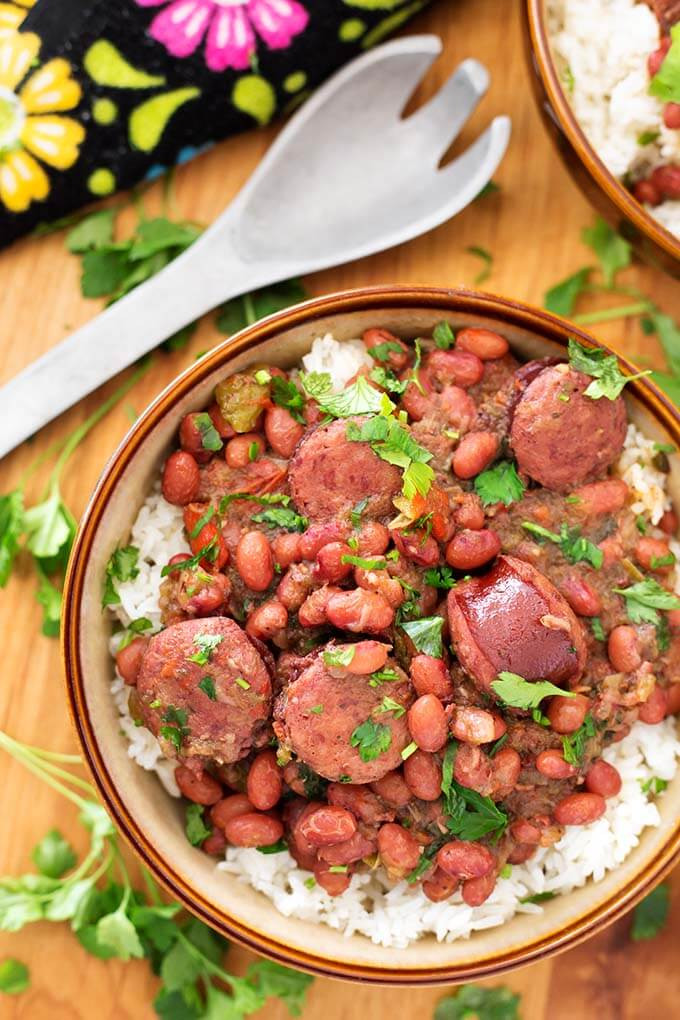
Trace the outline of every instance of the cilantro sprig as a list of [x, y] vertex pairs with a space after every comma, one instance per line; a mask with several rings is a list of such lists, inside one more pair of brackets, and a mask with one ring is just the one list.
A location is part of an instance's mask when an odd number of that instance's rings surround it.
[[680, 598], [664, 588], [655, 579], [647, 578], [626, 588], [616, 588], [612, 590], [625, 599], [627, 613], [632, 623], [650, 623], [658, 626], [660, 622], [659, 610], [671, 610], [680, 608]]
[[563, 754], [564, 760], [578, 768], [582, 765], [587, 742], [597, 735], [597, 726], [592, 716], [587, 714], [581, 726], [573, 733], [562, 736]]
[[414, 440], [409, 431], [391, 414], [380, 414], [368, 419], [360, 425], [354, 422], [347, 423], [347, 437], [349, 441], [368, 442], [375, 453], [382, 459], [402, 469], [402, 492], [410, 500], [418, 493], [424, 497], [428, 494], [434, 477], [434, 473], [428, 462], [432, 459], [432, 454]]
[[485, 507], [500, 502], [507, 506], [522, 499], [525, 491], [525, 486], [518, 474], [514, 463], [507, 461], [501, 461], [477, 475], [474, 481], [475, 490], [479, 496], [482, 503]]
[[671, 44], [658, 71], [651, 80], [649, 86], [649, 93], [665, 102], [680, 103], [680, 21], [670, 29]]
[[570, 528], [563, 522], [558, 534], [532, 522], [522, 521], [522, 528], [539, 538], [550, 541], [560, 546], [561, 551], [567, 560], [573, 563], [582, 562], [587, 562], [596, 569], [600, 569], [604, 560], [604, 554], [597, 546], [581, 535], [579, 528]]
[[391, 410], [395, 405], [383, 394], [369, 383], [363, 375], [359, 375], [354, 383], [337, 393], [333, 392], [330, 375], [326, 373], [303, 373], [300, 377], [301, 382], [308, 395], [317, 401], [321, 410], [335, 418], [344, 418], [357, 415], [376, 414], [388, 403]]
[[636, 906], [633, 912], [633, 920], [630, 932], [630, 936], [633, 941], [640, 941], [652, 939], [663, 930], [667, 922], [670, 906], [669, 887], [662, 882]]
[[498, 673], [498, 679], [491, 683], [491, 687], [498, 698], [508, 706], [528, 710], [538, 708], [540, 704], [546, 697], [557, 696], [571, 698], [575, 697], [574, 693], [560, 688], [548, 681], [541, 680], [530, 682], [519, 675], [508, 671]]
[[439, 1001], [435, 1009], [433, 1020], [484, 1020], [521, 1020], [519, 1010], [520, 997], [506, 986], [484, 987], [473, 985], [463, 985], [454, 994], [446, 996]]
[[417, 651], [435, 658], [441, 658], [443, 654], [442, 640], [443, 618], [439, 616], [433, 616], [402, 622], [400, 626], [412, 641]]
[[455, 759], [458, 745], [452, 740], [446, 748], [442, 765], [442, 773], [441, 788], [444, 799], [447, 826], [452, 834], [463, 840], [474, 841], [486, 836], [496, 841], [502, 836], [508, 824], [508, 816], [500, 810], [492, 799], [462, 785], [456, 782], [453, 777]]
[[390, 727], [381, 723], [377, 723], [369, 718], [355, 728], [350, 737], [350, 745], [358, 750], [360, 758], [364, 762], [373, 761], [390, 748], [392, 739], [392, 732]]
[[618, 360], [615, 355], [607, 355], [604, 350], [597, 348], [587, 348], [572, 338], [568, 340], [569, 365], [575, 370], [592, 377], [593, 381], [586, 387], [584, 394], [594, 400], [602, 398], [606, 398], [612, 401], [618, 398], [626, 384], [634, 379], [649, 375], [649, 371], [640, 372], [630, 376], [624, 376], [618, 365]]

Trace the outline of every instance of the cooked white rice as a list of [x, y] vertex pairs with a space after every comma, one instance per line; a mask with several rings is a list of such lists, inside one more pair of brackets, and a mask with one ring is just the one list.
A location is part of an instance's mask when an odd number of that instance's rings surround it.
[[[636, 845], [644, 828], [659, 825], [659, 814], [652, 794], [643, 792], [642, 784], [655, 777], [668, 781], [675, 775], [680, 748], [673, 719], [668, 719], [658, 726], [637, 722], [624, 740], [607, 748], [602, 756], [617, 767], [623, 781], [620, 795], [607, 801], [605, 816], [588, 826], [568, 828], [560, 841], [550, 848], [540, 849], [530, 861], [513, 867], [509, 878], [500, 878], [490, 898], [481, 906], [472, 908], [464, 904], [458, 891], [447, 902], [431, 903], [420, 890], [403, 882], [391, 883], [382, 869], [352, 876], [350, 889], [339, 898], [330, 897], [317, 885], [308, 888], [309, 873], [300, 869], [287, 852], [266, 856], [253, 849], [229, 848], [218, 867], [264, 893], [283, 915], [320, 921], [349, 935], [359, 931], [379, 945], [401, 947], [430, 932], [440, 941], [451, 941], [503, 923], [517, 912], [541, 913], [541, 905], [519, 902], [525, 897], [544, 892], [566, 893], [618, 866]], [[165, 503], [157, 485], [140, 510], [131, 531], [130, 542], [139, 548], [139, 574], [134, 580], [119, 584], [120, 605], [113, 608], [122, 625], [144, 615], [160, 628], [158, 593], [161, 569], [175, 553], [186, 550], [181, 509]], [[618, 471], [633, 490], [633, 510], [656, 524], [670, 504], [665, 488], [665, 476], [651, 465], [655, 445], [630, 424]], [[151, 732], [134, 724], [127, 707], [128, 690], [117, 674], [110, 688], [120, 715], [121, 734], [128, 743], [128, 755], [143, 768], [156, 773], [170, 795], [179, 797], [173, 774], [176, 763], [165, 758]], [[340, 344], [328, 336], [317, 339], [305, 361], [306, 371], [330, 371], [336, 381], [349, 379], [366, 359], [357, 346], [361, 341]], [[120, 638], [113, 636], [110, 646], [113, 654]], [[680, 594], [680, 577], [676, 576], [676, 589]], [[680, 543], [674, 550], [680, 561]], [[337, 365], [350, 352], [345, 365]]]
[[[564, 65], [564, 83], [577, 119], [596, 152], [612, 173], [620, 179], [630, 173], [635, 180], [642, 177], [658, 165], [680, 162], [680, 131], [666, 128], [663, 122], [663, 102], [648, 93], [647, 57], [659, 46], [659, 25], [650, 8], [643, 2], [632, 0], [550, 0], [548, 7], [550, 32], [554, 50]], [[656, 207], [648, 207], [648, 211], [672, 233], [680, 236], [680, 201], [669, 200]], [[644, 146], [637, 143], [641, 135], [658, 134], [654, 141]]]

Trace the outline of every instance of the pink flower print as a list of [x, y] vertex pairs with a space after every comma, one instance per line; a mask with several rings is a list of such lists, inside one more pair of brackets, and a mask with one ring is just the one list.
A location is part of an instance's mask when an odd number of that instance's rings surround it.
[[205, 38], [205, 55], [207, 67], [219, 73], [229, 67], [241, 71], [248, 67], [257, 45], [256, 32], [272, 50], [288, 47], [295, 36], [303, 31], [310, 19], [306, 9], [296, 0], [136, 0], [138, 5], [148, 7], [164, 6], [164, 10], [157, 14], [150, 26], [150, 34], [165, 46], [171, 55], [182, 58], [193, 54]]

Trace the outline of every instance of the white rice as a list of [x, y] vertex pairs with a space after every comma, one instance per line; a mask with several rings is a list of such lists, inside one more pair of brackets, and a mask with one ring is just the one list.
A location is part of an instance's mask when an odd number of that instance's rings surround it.
[[[469, 937], [472, 932], [500, 925], [518, 912], [541, 913], [542, 906], [519, 901], [540, 892], [567, 893], [591, 880], [598, 881], [612, 868], [618, 867], [637, 843], [644, 828], [659, 825], [659, 814], [652, 794], [643, 792], [642, 783], [655, 777], [669, 781], [675, 776], [680, 749], [673, 718], [652, 727], [638, 721], [624, 740], [607, 748], [602, 756], [617, 767], [623, 781], [619, 796], [608, 800], [605, 816], [588, 826], [567, 828], [563, 837], [552, 847], [540, 849], [530, 861], [513, 867], [509, 878], [500, 878], [488, 901], [474, 909], [463, 903], [459, 890], [446, 902], [432, 904], [419, 889], [404, 882], [391, 883], [382, 869], [353, 875], [350, 887], [341, 897], [331, 898], [318, 885], [308, 888], [309, 873], [300, 869], [287, 852], [266, 856], [253, 849], [227, 848], [225, 860], [216, 866], [265, 894], [283, 915], [322, 922], [348, 935], [360, 932], [379, 945], [401, 947], [430, 932], [441, 942]], [[130, 541], [140, 549], [138, 577], [117, 587], [122, 603], [114, 608], [117, 619], [126, 626], [135, 617], [146, 616], [160, 628], [158, 596], [161, 569], [175, 553], [186, 550], [181, 509], [166, 504], [157, 485], [142, 506], [132, 528]], [[665, 488], [665, 476], [653, 467], [654, 444], [630, 424], [618, 471], [632, 489], [632, 509], [656, 524], [670, 504]], [[127, 707], [128, 690], [117, 673], [111, 686], [129, 756], [144, 769], [155, 772], [170, 795], [179, 797], [173, 774], [176, 763], [165, 758], [151, 732], [134, 724]], [[340, 344], [328, 336], [316, 340], [304, 360], [306, 371], [329, 371], [334, 380], [349, 379], [366, 359], [357, 348], [358, 341]], [[121, 637], [113, 636], [110, 648], [113, 654]], [[680, 594], [680, 571], [676, 571], [675, 586]], [[336, 364], [351, 352], [345, 367]], [[676, 555], [680, 562], [680, 543], [674, 543]]]
[[[659, 25], [650, 8], [643, 2], [632, 0], [550, 0], [548, 7], [550, 33], [555, 52], [568, 70], [565, 88], [578, 121], [596, 152], [611, 172], [620, 179], [629, 173], [635, 179], [641, 178], [658, 165], [680, 162], [680, 131], [666, 128], [663, 122], [663, 102], [648, 93], [647, 57], [659, 46]], [[680, 200], [668, 200], [656, 207], [648, 207], [648, 211], [672, 233], [680, 236]], [[638, 145], [638, 137], [648, 133], [658, 133], [656, 140], [644, 146]]]

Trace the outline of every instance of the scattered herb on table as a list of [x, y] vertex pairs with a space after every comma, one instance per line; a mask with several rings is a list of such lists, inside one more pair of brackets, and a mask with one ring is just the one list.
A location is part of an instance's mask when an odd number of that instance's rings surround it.
[[381, 723], [376, 723], [372, 719], [368, 719], [355, 728], [350, 737], [351, 746], [357, 748], [362, 762], [369, 762], [374, 760], [391, 747], [392, 732], [390, 727]]
[[441, 999], [435, 1008], [433, 1020], [520, 1020], [519, 1008], [520, 998], [507, 986], [483, 987], [472, 985], [463, 985], [456, 992]]
[[491, 687], [499, 699], [509, 706], [527, 710], [537, 708], [546, 697], [556, 696], [565, 697], [575, 697], [574, 693], [562, 689], [547, 681], [539, 681], [530, 682], [515, 673], [505, 671], [498, 673], [498, 679], [491, 683]]
[[290, 279], [233, 299], [222, 305], [217, 314], [216, 323], [220, 332], [230, 335], [267, 316], [306, 299], [308, 296], [300, 280]]
[[568, 317], [572, 315], [578, 297], [586, 290], [593, 267], [583, 267], [549, 289], [544, 296], [544, 307], [549, 311], [557, 315]]
[[656, 936], [665, 926], [668, 916], [670, 904], [669, 889], [664, 883], [660, 884], [637, 905], [634, 910], [630, 936], [633, 941], [647, 940]]
[[[117, 834], [103, 807], [94, 800], [94, 788], [73, 771], [80, 763], [80, 757], [26, 746], [0, 731], [0, 747], [79, 808], [79, 818], [91, 838], [89, 848], [78, 865], [70, 845], [53, 829], [33, 852], [38, 871], [15, 877], [0, 878], [0, 929], [12, 933], [35, 921], [68, 922], [85, 951], [101, 959], [146, 958], [162, 982], [153, 1004], [160, 1020], [213, 1020], [218, 1017], [240, 1020], [261, 1008], [273, 996], [285, 1002], [292, 1016], [299, 1016], [312, 978], [264, 959], [251, 964], [243, 978], [230, 974], [221, 963], [228, 943], [202, 922], [183, 913], [178, 903], [163, 903], [157, 886], [145, 871], [146, 892], [134, 889], [119, 847]], [[0, 962], [0, 991], [18, 993], [27, 986], [28, 972], [18, 961]]]
[[501, 461], [476, 476], [474, 482], [474, 487], [482, 503], [486, 507], [500, 502], [507, 506], [522, 499], [525, 491], [525, 486], [516, 470], [514, 463], [507, 461]]
[[628, 267], [631, 261], [631, 244], [621, 237], [602, 219], [598, 217], [592, 226], [584, 228], [581, 235], [583, 241], [596, 255], [602, 275], [605, 287], [610, 287], [614, 284], [617, 272]]
[[491, 274], [493, 262], [493, 257], [485, 248], [478, 246], [467, 246], [466, 252], [482, 260], [483, 264], [482, 268], [473, 281], [477, 285], [486, 281]]

